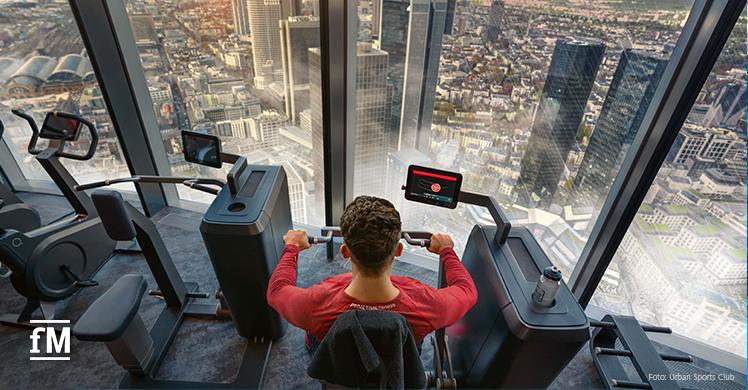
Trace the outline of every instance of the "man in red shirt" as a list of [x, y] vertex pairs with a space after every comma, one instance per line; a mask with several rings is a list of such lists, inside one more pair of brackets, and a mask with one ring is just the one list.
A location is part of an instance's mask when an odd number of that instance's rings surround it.
[[299, 252], [310, 247], [306, 232], [292, 229], [283, 237], [286, 245], [270, 280], [267, 295], [268, 303], [289, 322], [322, 340], [338, 316], [348, 310], [389, 310], [402, 314], [409, 323], [417, 342], [421, 342], [426, 335], [437, 329], [451, 325], [461, 318], [477, 301], [477, 291], [471, 278], [454, 251], [452, 238], [446, 234], [433, 234], [428, 250], [440, 256], [448, 287], [436, 289], [409, 277], [391, 274], [394, 258], [402, 254], [404, 247], [400, 241], [401, 233], [400, 215], [391, 203], [384, 199], [368, 196], [360, 196], [347, 206], [341, 219], [341, 226], [344, 242], [340, 249], [343, 257], [351, 261], [352, 272], [333, 276], [309, 288], [296, 287], [297, 260]]

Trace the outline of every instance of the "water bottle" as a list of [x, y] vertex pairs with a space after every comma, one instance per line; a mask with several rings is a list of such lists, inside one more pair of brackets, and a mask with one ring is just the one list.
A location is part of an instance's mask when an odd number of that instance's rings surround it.
[[545, 268], [540, 276], [537, 284], [532, 296], [533, 301], [536, 305], [546, 307], [551, 307], [561, 283], [562, 275], [561, 271], [556, 266], [551, 266]]

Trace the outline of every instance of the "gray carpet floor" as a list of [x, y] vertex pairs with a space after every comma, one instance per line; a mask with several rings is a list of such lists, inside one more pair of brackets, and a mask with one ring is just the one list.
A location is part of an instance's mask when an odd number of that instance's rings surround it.
[[[71, 361], [49, 362], [29, 361], [29, 331], [0, 325], [0, 389], [103, 388], [115, 388], [124, 374], [102, 344], [81, 342], [73, 338], [71, 348]], [[246, 341], [236, 334], [231, 322], [189, 320], [183, 325], [158, 373], [159, 378], [199, 381], [230, 382], [235, 376]], [[217, 283], [198, 229], [201, 215], [189, 211], [169, 208], [153, 217], [184, 281], [198, 281], [203, 291], [213, 292]], [[278, 389], [320, 388], [319, 383], [306, 375], [306, 368], [310, 359], [304, 347], [304, 332], [290, 325], [286, 335], [273, 345], [266, 375], [265, 388]], [[98, 286], [85, 289], [62, 303], [60, 318], [76, 320], [95, 299], [109, 288], [120, 276], [130, 273], [139, 273], [147, 277], [150, 289], [157, 287], [142, 257], [138, 255], [117, 255], [104, 265], [96, 277], [99, 282]], [[556, 389], [604, 389], [590, 357], [589, 351], [585, 346], [549, 388]], [[340, 258], [330, 261], [326, 260], [323, 245], [302, 252], [299, 263], [298, 282], [300, 286], [310, 286], [330, 275], [350, 270], [346, 262]], [[0, 279], [0, 313], [18, 312], [25, 301], [15, 292], [7, 279]], [[434, 285], [436, 280], [435, 272], [403, 262], [396, 262], [395, 272], [412, 276], [424, 282]], [[28, 197], [29, 203], [42, 205], [38, 208], [47, 221], [61, 214], [60, 198]], [[139, 312], [148, 327], [152, 326], [163, 307], [162, 301], [145, 295]], [[430, 359], [431, 352], [425, 343], [424, 360]]]
[[51, 222], [72, 212], [72, 208], [65, 200], [62, 196], [47, 195], [43, 194], [26, 192], [17, 193], [18, 197], [26, 203], [32, 205], [40, 215], [43, 226]]

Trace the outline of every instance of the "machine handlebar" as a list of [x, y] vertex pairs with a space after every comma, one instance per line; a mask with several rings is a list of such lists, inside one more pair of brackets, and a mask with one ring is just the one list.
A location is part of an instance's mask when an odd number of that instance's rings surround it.
[[[409, 245], [427, 248], [430, 246], [432, 233], [421, 231], [403, 231], [401, 234], [401, 238], [405, 240]], [[334, 237], [342, 237], [342, 232], [340, 227], [326, 227], [321, 230], [321, 236], [309, 236], [307, 241], [311, 244], [327, 244], [331, 242]]]
[[211, 194], [217, 195], [220, 190], [208, 186], [213, 186], [222, 187], [227, 183], [221, 179], [209, 178], [180, 177], [158, 176], [150, 176], [145, 175], [141, 176], [135, 176], [126, 178], [110, 179], [74, 186], [75, 191], [82, 191], [109, 186], [114, 184], [131, 182], [134, 183], [165, 183], [182, 184], [188, 187]]
[[[53, 137], [59, 140], [60, 144], [55, 152], [57, 156], [74, 160], [83, 161], [90, 160], [94, 155], [98, 145], [99, 137], [95, 126], [93, 123], [82, 117], [74, 114], [62, 112], [53, 112], [52, 115], [59, 117], [72, 119], [84, 125], [89, 131], [91, 138], [89, 147], [86, 153], [81, 155], [64, 151], [65, 142], [67, 137], [71, 137], [75, 138], [75, 134], [60, 133], [59, 138]], [[22, 110], [14, 109], [10, 111], [17, 116], [25, 120], [29, 125], [32, 131], [32, 136], [28, 146], [28, 153], [36, 156], [44, 150], [37, 148], [38, 141], [40, 137], [40, 131], [33, 117]]]

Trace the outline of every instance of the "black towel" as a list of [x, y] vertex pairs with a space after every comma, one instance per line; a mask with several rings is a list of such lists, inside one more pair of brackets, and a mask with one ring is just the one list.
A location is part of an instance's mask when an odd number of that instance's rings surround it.
[[375, 310], [353, 310], [339, 316], [315, 352], [307, 371], [309, 376], [333, 384], [351, 387], [366, 388], [421, 389], [426, 387], [426, 377], [422, 366], [414, 337], [406, 319], [398, 313]]

